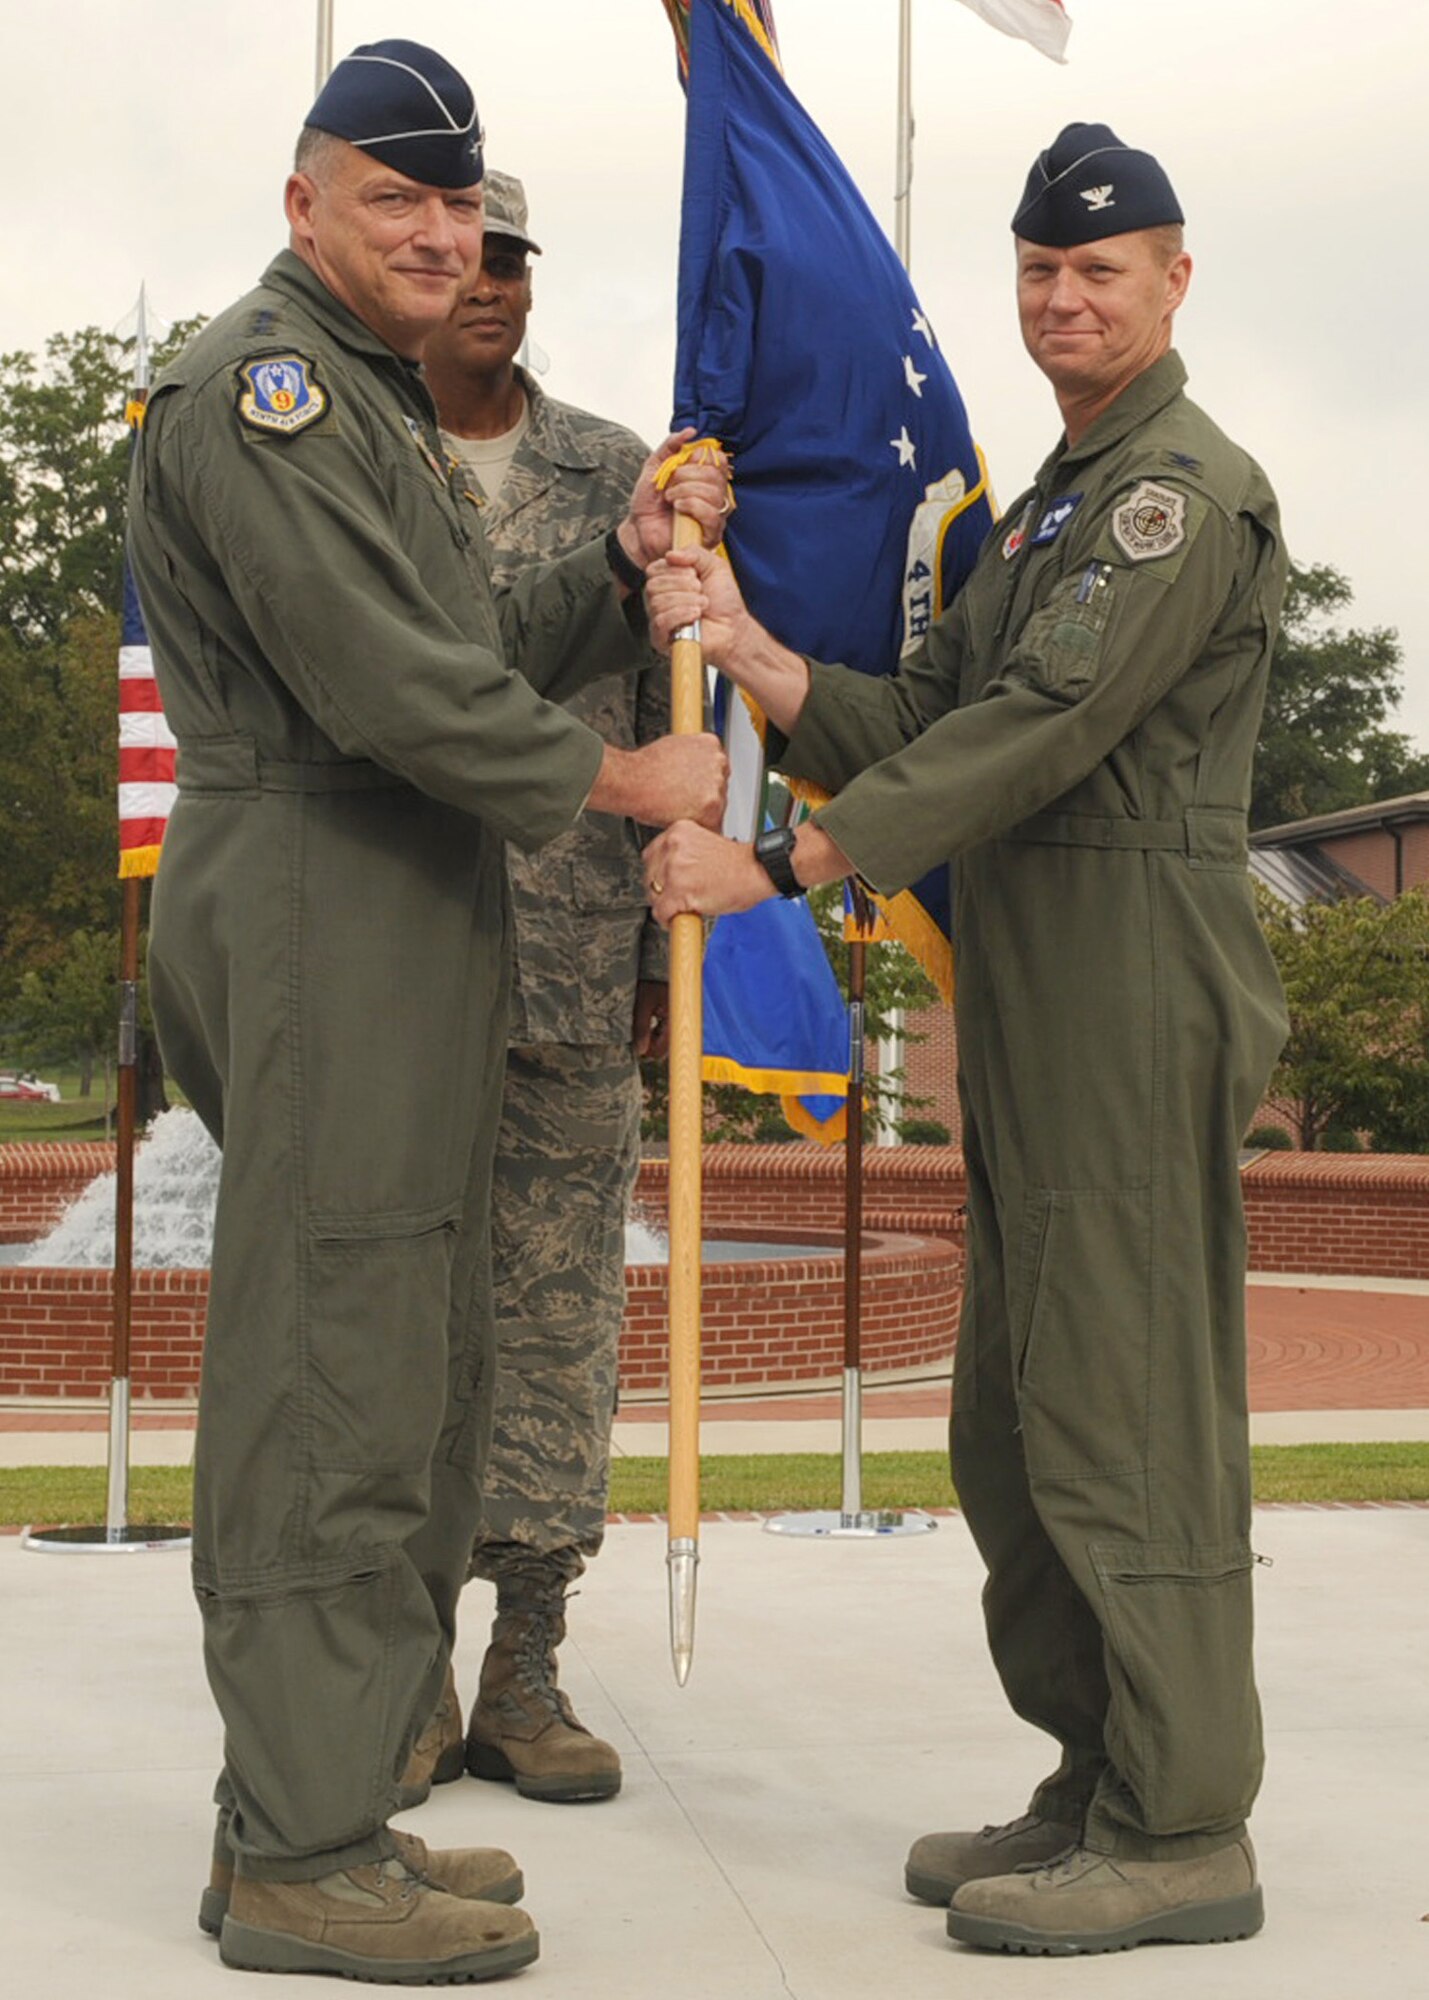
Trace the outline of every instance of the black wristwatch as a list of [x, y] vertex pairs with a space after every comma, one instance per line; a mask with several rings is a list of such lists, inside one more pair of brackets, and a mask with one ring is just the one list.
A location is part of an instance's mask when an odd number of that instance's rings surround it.
[[763, 831], [757, 835], [753, 844], [754, 856], [768, 875], [779, 895], [787, 899], [802, 896], [804, 891], [794, 872], [793, 855], [796, 837], [794, 828], [782, 827]]
[[607, 563], [614, 577], [633, 593], [638, 595], [643, 591], [646, 581], [646, 572], [629, 556], [619, 538], [618, 531], [613, 528], [606, 535], [604, 547]]

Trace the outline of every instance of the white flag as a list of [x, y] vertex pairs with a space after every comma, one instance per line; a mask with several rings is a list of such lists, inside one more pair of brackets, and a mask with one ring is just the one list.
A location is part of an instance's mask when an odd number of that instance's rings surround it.
[[1052, 60], [1065, 61], [1065, 50], [1072, 24], [1060, 0], [963, 0], [963, 2], [990, 24], [1007, 35], [1027, 40]]

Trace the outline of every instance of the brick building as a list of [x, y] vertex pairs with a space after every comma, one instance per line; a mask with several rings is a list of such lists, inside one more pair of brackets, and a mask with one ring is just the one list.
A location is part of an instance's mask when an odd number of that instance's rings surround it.
[[[1276, 894], [1295, 903], [1365, 895], [1386, 902], [1409, 889], [1429, 885], [1429, 791], [1268, 828], [1251, 836], [1251, 872]], [[956, 1039], [951, 1007], [938, 1003], [908, 1016], [909, 1039], [904, 1052], [905, 1085], [909, 1098], [930, 1100], [909, 1115], [938, 1121], [947, 1128], [955, 1145], [961, 1138], [956, 1089]], [[877, 1073], [877, 1051], [870, 1048], [867, 1067]]]
[[1408, 890], [1429, 884], [1429, 791], [1296, 821], [1259, 831], [1251, 836], [1253, 870], [1272, 890], [1298, 903], [1316, 897], [1366, 895], [1387, 903]]

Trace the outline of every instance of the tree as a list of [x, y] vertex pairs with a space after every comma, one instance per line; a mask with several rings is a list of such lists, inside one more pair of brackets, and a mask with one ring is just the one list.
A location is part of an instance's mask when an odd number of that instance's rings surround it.
[[1388, 724], [1403, 692], [1402, 649], [1393, 629], [1340, 628], [1335, 618], [1351, 604], [1353, 591], [1345, 576], [1327, 564], [1292, 568], [1268, 689], [1265, 714], [1253, 776], [1251, 826], [1258, 829], [1429, 788], [1429, 756]]
[[118, 934], [80, 929], [71, 933], [44, 971], [32, 969], [23, 974], [14, 1015], [16, 1049], [23, 1059], [33, 1063], [75, 1062], [81, 1070], [82, 1094], [88, 1095], [90, 1075], [97, 1060], [103, 1063], [107, 1080], [116, 1019], [119, 958]]
[[1366, 897], [1294, 909], [1258, 885], [1261, 923], [1280, 971], [1290, 1016], [1290, 1033], [1270, 1086], [1269, 1096], [1294, 1109], [1301, 1149], [1318, 1151], [1336, 1131], [1368, 1132], [1377, 1149], [1429, 1151], [1429, 891], [1415, 889], [1386, 906]]
[[[16, 352], [0, 357], [0, 732], [0, 1019], [13, 1033], [18, 1013], [30, 1035], [35, 1025], [27, 1009], [60, 991], [54, 983], [73, 962], [77, 935], [95, 939], [118, 933], [120, 897], [115, 814], [118, 621], [128, 450], [125, 410], [131, 365], [125, 342], [94, 328], [52, 336], [42, 357]], [[177, 327], [155, 357], [157, 362], [193, 330], [193, 322]], [[112, 1018], [103, 1046], [112, 1050], [117, 1028]]]

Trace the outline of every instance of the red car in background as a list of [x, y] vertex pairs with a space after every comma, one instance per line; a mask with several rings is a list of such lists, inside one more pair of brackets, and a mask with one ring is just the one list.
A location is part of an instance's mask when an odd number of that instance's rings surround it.
[[32, 1075], [0, 1074], [0, 1100], [12, 1100], [57, 1103], [61, 1101], [61, 1093], [58, 1084], [41, 1080]]

